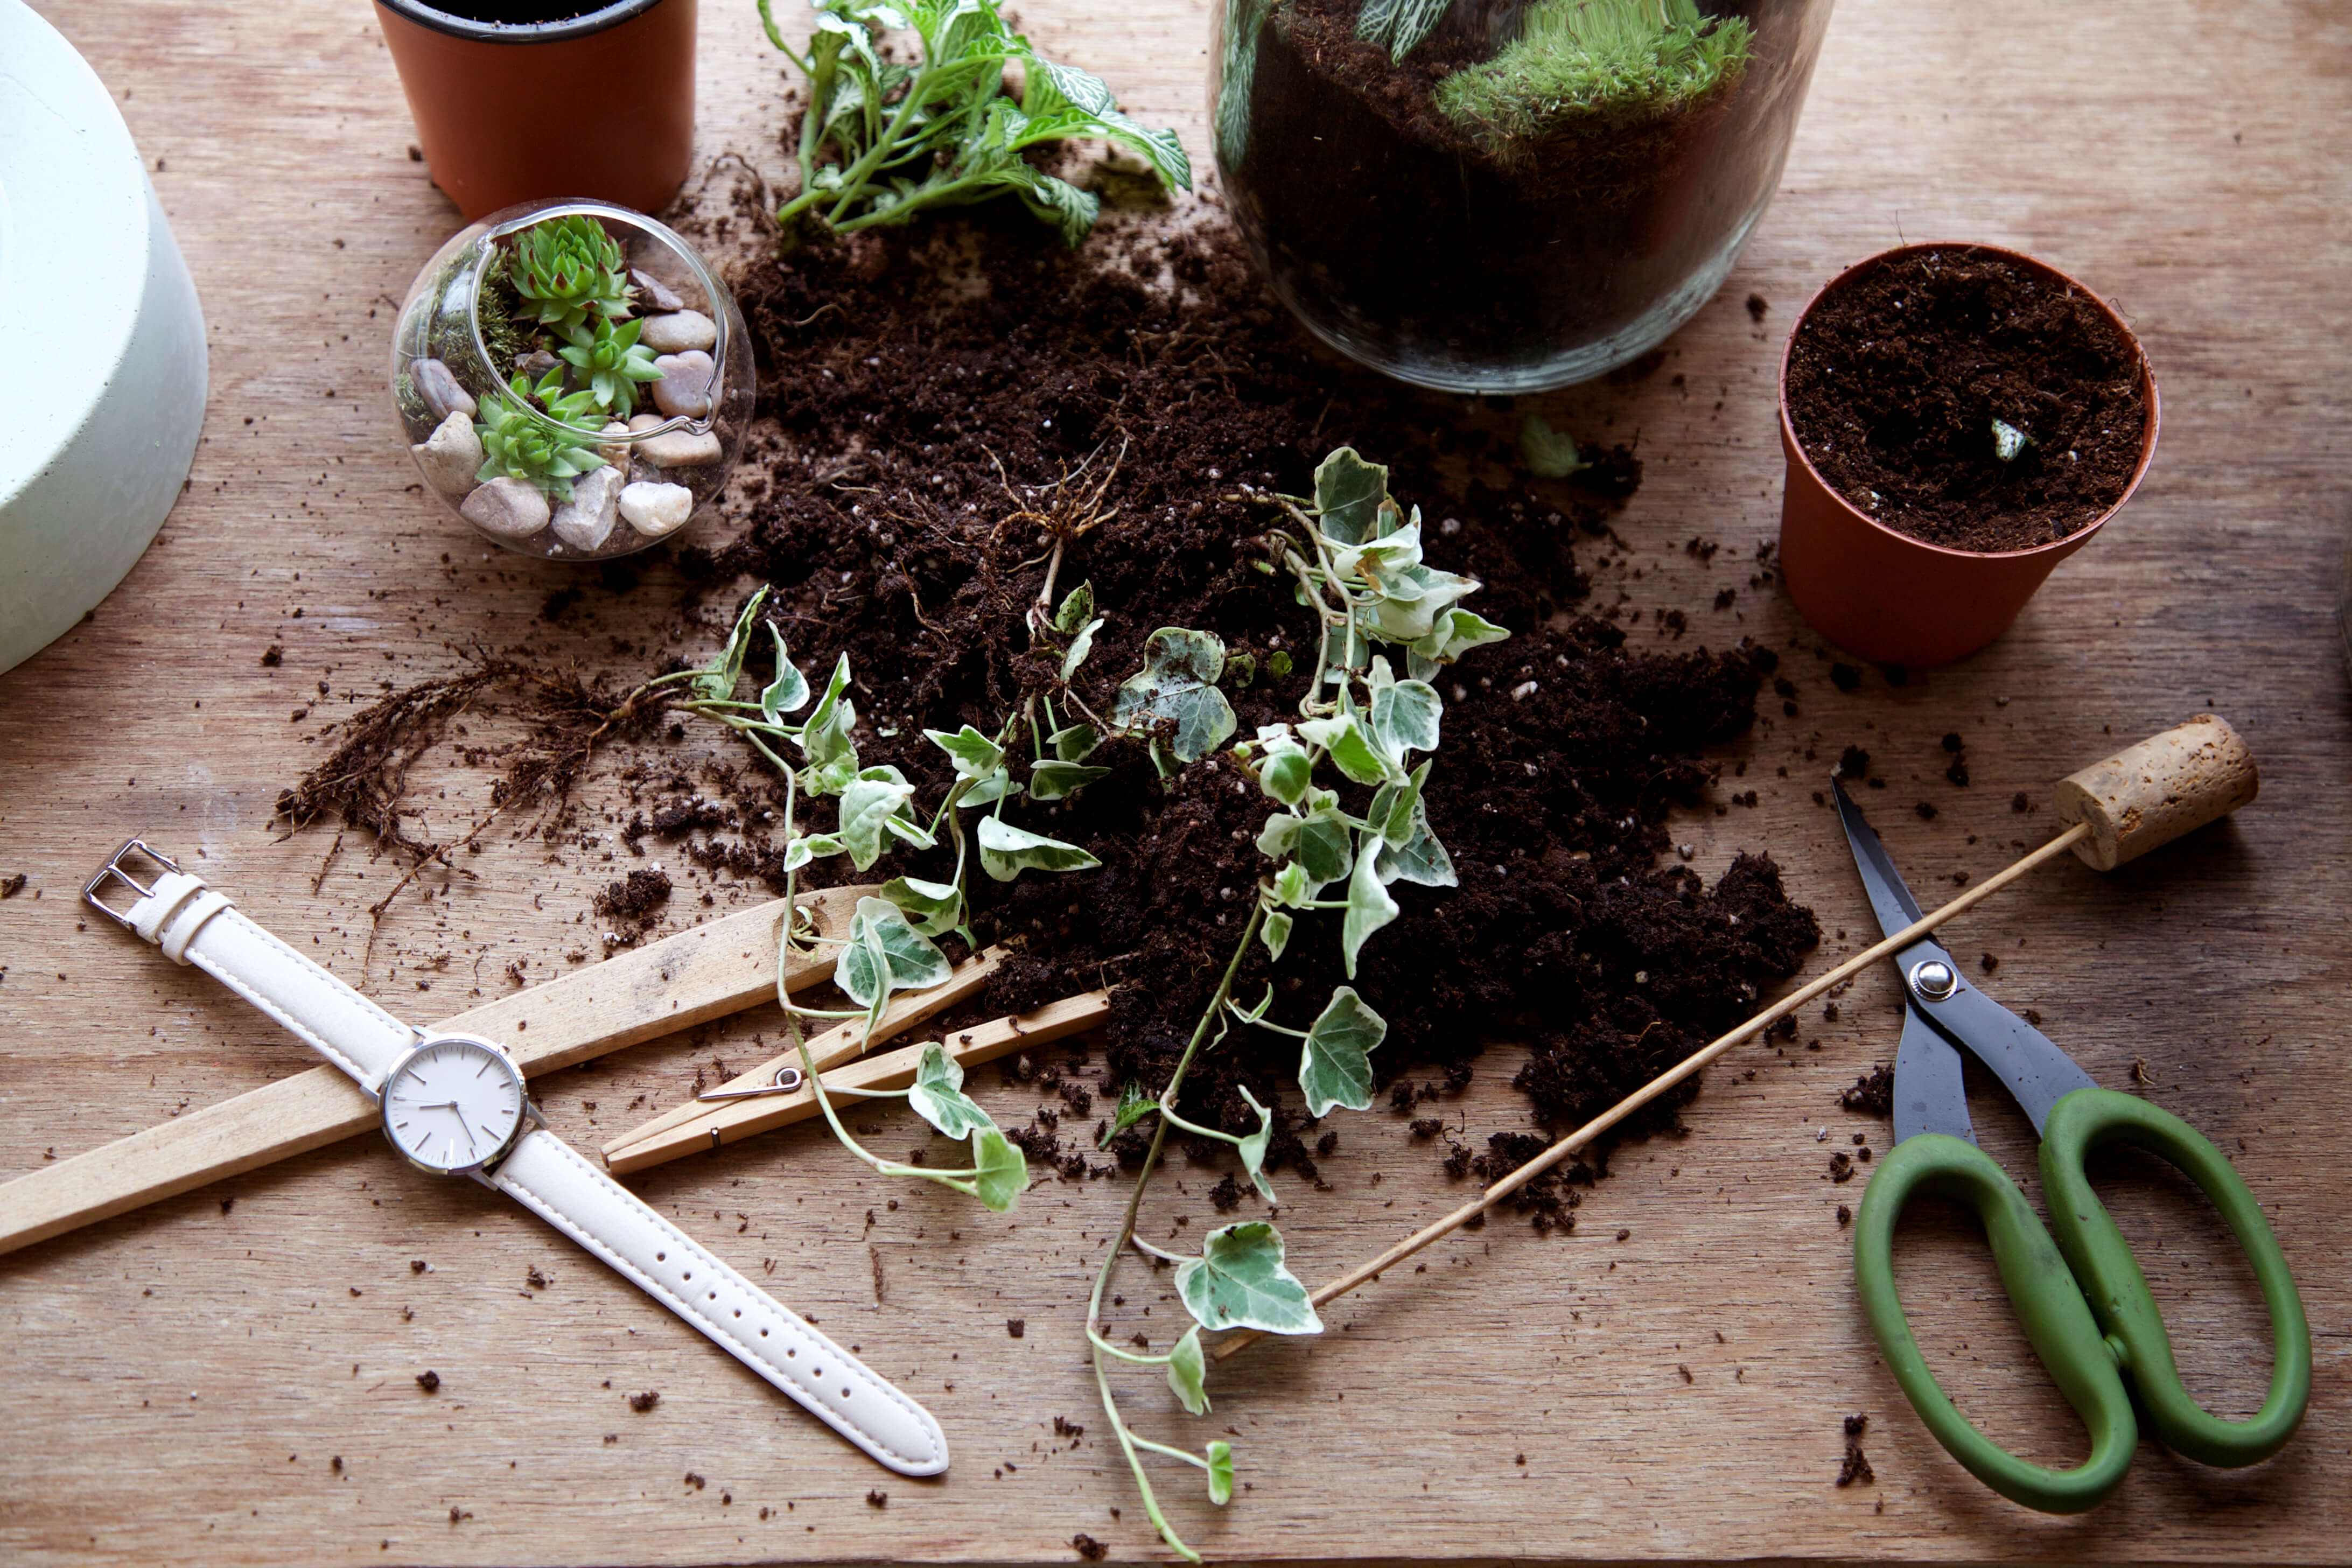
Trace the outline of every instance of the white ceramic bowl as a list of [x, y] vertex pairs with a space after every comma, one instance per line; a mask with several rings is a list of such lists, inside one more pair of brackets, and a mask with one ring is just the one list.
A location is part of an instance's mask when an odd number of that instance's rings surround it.
[[202, 423], [207, 385], [206, 346], [199, 300], [135, 146], [108, 89], [64, 38], [18, 0], [0, 0], [0, 361], [10, 372], [0, 383], [0, 672], [23, 661], [75, 624], [125, 576], [157, 532], [186, 480]]

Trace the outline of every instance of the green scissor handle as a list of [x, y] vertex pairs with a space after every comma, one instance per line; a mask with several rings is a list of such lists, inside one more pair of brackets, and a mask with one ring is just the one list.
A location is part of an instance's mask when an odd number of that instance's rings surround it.
[[[1879, 1164], [1864, 1195], [1855, 1235], [1855, 1268], [1864, 1314], [1895, 1376], [1913, 1406], [1943, 1447], [1978, 1479], [2017, 1503], [2048, 1513], [2075, 1513], [2095, 1507], [2121, 1482], [2138, 1438], [2132, 1405], [2111, 1351], [2065, 1260], [2016, 1184], [1976, 1145], [1941, 1133], [1922, 1133], [1905, 1140]], [[2034, 1352], [2092, 1434], [2092, 1454], [2078, 1468], [2059, 1471], [2019, 1458], [1984, 1436], [1958, 1410], [1932, 1376], [1904, 1315], [1893, 1275], [1892, 1245], [1895, 1225], [1912, 1194], [1920, 1190], [1951, 1197], [1971, 1207], [1984, 1225], [2002, 1281]]]
[[[2304, 1415], [2310, 1389], [2312, 1350], [2308, 1323], [2287, 1264], [2253, 1196], [2220, 1150], [2179, 1118], [2144, 1100], [2109, 1089], [2075, 1089], [2056, 1102], [2044, 1127], [2039, 1163], [2056, 1241], [2114, 1348], [2157, 1436], [2174, 1451], [2216, 1468], [2240, 1468], [2269, 1458], [2290, 1438]], [[2216, 1205], [2252, 1267], [2271, 1319], [2274, 1345], [2273, 1373], [2267, 1396], [2257, 1414], [2245, 1422], [2226, 1422], [2198, 1405], [2182, 1385], [2162, 1319], [2136, 1258], [2084, 1175], [2084, 1160], [2093, 1150], [2117, 1143], [2146, 1150], [2187, 1174]]]

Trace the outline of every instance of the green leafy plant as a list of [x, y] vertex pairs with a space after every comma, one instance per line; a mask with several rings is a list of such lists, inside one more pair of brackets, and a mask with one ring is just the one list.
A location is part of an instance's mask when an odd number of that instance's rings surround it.
[[[812, 0], [815, 26], [805, 54], [787, 45], [765, 0], [758, 2], [768, 37], [807, 76], [809, 97], [797, 145], [803, 188], [777, 215], [787, 225], [804, 221], [836, 234], [907, 221], [926, 209], [970, 205], [1010, 194], [1076, 246], [1097, 217], [1099, 198], [1030, 164], [1029, 151], [1072, 139], [1103, 139], [1139, 154], [1166, 186], [1191, 189], [1190, 163], [1173, 132], [1146, 129], [1121, 112], [1105, 84], [1087, 72], [1045, 60], [1004, 24], [993, 0]], [[920, 58], [909, 65], [884, 58], [877, 42], [893, 29], [916, 35]], [[1017, 99], [1006, 88], [1007, 67], [1022, 73]]]
[[[1748, 57], [1754, 34], [1746, 19], [1702, 16], [1694, 0], [1538, 0], [1524, 12], [1520, 34], [1490, 59], [1446, 76], [1433, 96], [1440, 110], [1491, 150], [1539, 140], [1567, 122], [1593, 120], [1608, 122], [1693, 106], [1739, 78]], [[1399, 12], [1413, 7], [1419, 0], [1395, 0]]]
[[[1171, 1131], [1232, 1145], [1245, 1174], [1270, 1203], [1275, 1194], [1264, 1164], [1274, 1129], [1272, 1111], [1242, 1089], [1256, 1125], [1237, 1131], [1190, 1122], [1176, 1109], [1196, 1058], [1220, 1045], [1234, 1024], [1293, 1036], [1302, 1043], [1297, 1084], [1312, 1115], [1371, 1104], [1372, 1060], [1387, 1026], [1350, 985], [1340, 985], [1303, 1029], [1270, 1021], [1273, 993], [1246, 1009], [1233, 1001], [1233, 984], [1254, 942], [1278, 962], [1304, 912], [1337, 911], [1342, 963], [1352, 980], [1371, 938], [1401, 912], [1388, 888], [1401, 880], [1436, 888], [1456, 885], [1451, 859], [1431, 829], [1425, 797], [1433, 763], [1413, 758], [1440, 745], [1444, 702], [1427, 678], [1467, 650], [1508, 635], [1458, 605], [1477, 584], [1422, 562], [1419, 512], [1404, 513], [1387, 492], [1387, 471], [1343, 447], [1318, 467], [1313, 498], [1271, 497], [1288, 524], [1268, 534], [1266, 569], [1288, 575], [1319, 623], [1318, 663], [1297, 721], [1268, 725], [1230, 750], [1274, 806], [1256, 844], [1269, 861], [1230, 960], [1168, 1081], [1157, 1097], [1129, 1084], [1105, 1133], [1159, 1119], [1118, 1234], [1092, 1287], [1087, 1324], [1102, 1404], [1155, 1529], [1175, 1552], [1199, 1561], [1163, 1515], [1141, 1456], [1153, 1453], [1204, 1470], [1212, 1502], [1226, 1502], [1234, 1482], [1231, 1445], [1213, 1440], [1200, 1453], [1141, 1437], [1124, 1418], [1109, 1374], [1113, 1363], [1159, 1366], [1187, 1413], [1208, 1411], [1202, 1331], [1246, 1328], [1289, 1335], [1321, 1331], [1312, 1296], [1287, 1268], [1281, 1236], [1270, 1221], [1249, 1221], [1212, 1230], [1196, 1258], [1168, 1253], [1138, 1235], [1138, 1215]], [[1144, 668], [1122, 686], [1113, 718], [1174, 732], [1179, 756], [1221, 746], [1234, 730], [1230, 706], [1208, 701], [1223, 662], [1223, 646], [1210, 634], [1165, 627], [1147, 643]], [[1195, 1323], [1167, 1353], [1149, 1355], [1116, 1345], [1102, 1331], [1103, 1301], [1129, 1249], [1176, 1265], [1175, 1288]], [[1339, 784], [1371, 787], [1361, 815], [1348, 811]]]
[[1357, 37], [1389, 49], [1392, 62], [1400, 63], [1432, 33], [1454, 0], [1366, 0], [1358, 17]]
[[572, 341], [554, 352], [583, 378], [597, 407], [625, 420], [634, 409], [637, 385], [663, 380], [663, 373], [655, 366], [653, 351], [637, 342], [643, 322], [634, 319], [620, 322], [603, 316], [592, 325], [575, 329]]
[[[595, 431], [569, 423], [588, 414], [594, 405], [592, 393], [562, 394], [561, 372], [551, 372], [535, 388], [518, 372], [505, 393], [492, 393], [482, 400], [476, 426], [486, 458], [476, 477], [481, 482], [502, 477], [520, 479], [552, 495], [566, 493], [573, 478], [604, 465], [604, 459], [594, 451]], [[538, 416], [530, 407], [534, 400], [544, 404], [551, 418]]]
[[598, 221], [585, 215], [573, 214], [544, 220], [515, 234], [506, 269], [507, 281], [540, 323], [572, 339], [592, 313], [614, 320], [628, 316], [633, 302], [621, 247]]

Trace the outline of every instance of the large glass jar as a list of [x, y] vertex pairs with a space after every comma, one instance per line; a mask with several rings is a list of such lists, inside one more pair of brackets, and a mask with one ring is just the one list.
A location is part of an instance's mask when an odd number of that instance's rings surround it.
[[1770, 198], [1787, 153], [1831, 8], [1831, 0], [1217, 0], [1211, 60], [1215, 159], [1240, 229], [1276, 291], [1315, 334], [1356, 359], [1409, 382], [1465, 393], [1529, 393], [1587, 379], [1643, 354], [1686, 320], [1718, 289]]
[[427, 488], [486, 539], [531, 557], [587, 561], [629, 554], [678, 532], [719, 495], [740, 448], [756, 391], [750, 334], [730, 290], [679, 235], [654, 219], [614, 204], [572, 200], [510, 206], [461, 230], [437, 251], [413, 283], [394, 332], [391, 370], [394, 405]]

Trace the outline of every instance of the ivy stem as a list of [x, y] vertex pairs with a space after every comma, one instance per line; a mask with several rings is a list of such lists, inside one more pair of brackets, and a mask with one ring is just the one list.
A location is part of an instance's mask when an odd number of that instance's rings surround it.
[[[1135, 1479], [1150, 1519], [1164, 1542], [1191, 1563], [1202, 1562], [1200, 1554], [1183, 1542], [1165, 1519], [1136, 1449], [1141, 1441], [1127, 1428], [1110, 1384], [1099, 1331], [1102, 1304], [1119, 1261], [1136, 1237], [1136, 1225], [1143, 1195], [1161, 1156], [1170, 1131], [1170, 1117], [1161, 1115], [1127, 1205], [1119, 1229], [1097, 1274], [1090, 1295], [1087, 1324], [1089, 1339], [1097, 1346], [1093, 1360], [1101, 1402]], [[1222, 1012], [1265, 913], [1264, 900], [1254, 901], [1239, 942], [1160, 1098], [1163, 1104], [1175, 1100], [1190, 1067]]]
[[1148, 1256], [1172, 1263], [1180, 1264], [1190, 1260], [1183, 1256], [1167, 1251], [1138, 1237], [1132, 1237], [1129, 1242], [1131, 1246]]
[[1172, 1354], [1153, 1356], [1120, 1349], [1089, 1328], [1088, 1338], [1097, 1350], [1132, 1364], [1165, 1366], [1172, 1358]]

